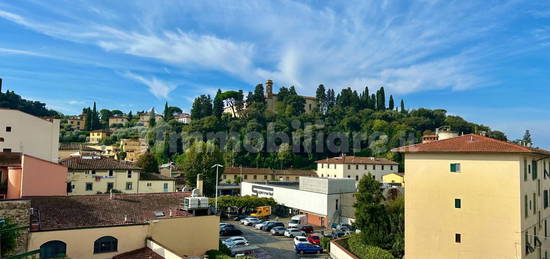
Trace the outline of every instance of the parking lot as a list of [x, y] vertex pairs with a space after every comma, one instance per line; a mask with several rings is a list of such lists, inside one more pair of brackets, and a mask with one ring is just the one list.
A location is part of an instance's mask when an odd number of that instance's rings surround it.
[[[271, 233], [255, 229], [251, 227], [241, 225], [239, 221], [223, 221], [226, 223], [233, 224], [244, 233], [242, 236], [246, 238], [250, 245], [255, 245], [261, 248], [257, 255], [260, 259], [283, 258], [293, 259], [304, 258], [331, 258], [327, 255], [323, 254], [319, 255], [315, 254], [311, 255], [299, 255], [295, 253], [293, 242], [293, 239], [282, 236], [272, 236]], [[221, 239], [227, 238], [226, 236]]]

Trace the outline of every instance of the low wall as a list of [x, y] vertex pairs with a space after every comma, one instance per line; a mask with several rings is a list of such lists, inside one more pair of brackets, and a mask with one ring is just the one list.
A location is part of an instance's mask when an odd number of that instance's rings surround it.
[[[24, 227], [22, 226], [30, 227], [30, 200], [4, 200], [0, 202], [0, 219], [8, 220], [11, 223], [17, 224], [17, 226]], [[26, 251], [28, 240], [28, 229], [19, 231], [20, 236], [17, 240], [17, 245], [15, 251], [10, 254], [16, 254], [21, 253]]]
[[360, 258], [356, 256], [350, 252], [346, 249], [340, 244], [337, 242], [341, 242], [342, 238], [337, 240], [332, 240], [330, 243], [330, 255], [332, 259], [358, 259]]
[[149, 248], [157, 254], [161, 256], [166, 259], [184, 259], [173, 252], [163, 247], [155, 242], [151, 240], [147, 240], [147, 247]]

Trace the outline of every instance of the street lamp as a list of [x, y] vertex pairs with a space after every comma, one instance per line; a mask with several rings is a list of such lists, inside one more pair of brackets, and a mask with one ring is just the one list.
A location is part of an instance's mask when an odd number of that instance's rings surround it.
[[216, 176], [215, 197], [215, 207], [216, 215], [218, 212], [218, 183], [219, 179], [218, 176], [218, 172], [220, 167], [222, 168], [224, 167], [220, 164], [216, 164], [211, 167], [212, 168], [216, 167]]

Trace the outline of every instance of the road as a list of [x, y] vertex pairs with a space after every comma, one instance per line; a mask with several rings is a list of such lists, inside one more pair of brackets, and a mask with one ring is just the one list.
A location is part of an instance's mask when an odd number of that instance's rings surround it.
[[258, 255], [259, 259], [274, 259], [279, 258], [292, 259], [309, 258], [307, 259], [322, 258], [322, 259], [331, 258], [327, 255], [299, 255], [295, 253], [293, 245], [293, 240], [294, 239], [280, 236], [273, 236], [268, 232], [257, 230], [251, 227], [242, 226], [239, 222], [231, 221], [226, 222], [234, 225], [243, 232], [243, 236], [248, 240], [250, 245], [257, 245], [262, 249]]

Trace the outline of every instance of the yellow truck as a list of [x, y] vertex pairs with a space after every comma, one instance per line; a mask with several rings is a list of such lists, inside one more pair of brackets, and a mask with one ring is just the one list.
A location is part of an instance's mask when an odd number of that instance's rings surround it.
[[256, 212], [249, 215], [259, 218], [266, 218], [270, 216], [271, 214], [271, 206], [261, 206], [256, 208]]

